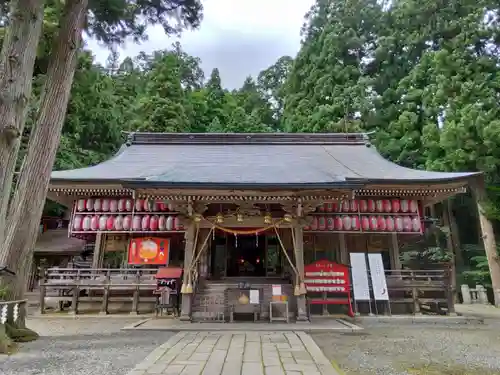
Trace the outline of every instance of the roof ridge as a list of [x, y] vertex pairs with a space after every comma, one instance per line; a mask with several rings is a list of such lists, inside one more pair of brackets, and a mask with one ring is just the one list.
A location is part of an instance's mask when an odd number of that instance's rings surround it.
[[243, 144], [247, 145], [252, 144], [296, 144], [337, 145], [343, 144], [356, 145], [363, 145], [369, 143], [368, 135], [364, 133], [160, 133], [138, 132], [127, 132], [127, 145], [140, 144], [154, 144], [158, 145], [169, 144]]

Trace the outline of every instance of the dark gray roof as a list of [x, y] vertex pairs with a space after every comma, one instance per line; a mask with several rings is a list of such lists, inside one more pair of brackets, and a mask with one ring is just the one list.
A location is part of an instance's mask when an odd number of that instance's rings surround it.
[[288, 133], [258, 134], [205, 134], [131, 133], [127, 142], [114, 157], [98, 165], [80, 169], [52, 172], [52, 181], [117, 181], [126, 184], [138, 183], [152, 185], [187, 187], [206, 186], [291, 186], [329, 186], [373, 182], [421, 182], [445, 182], [469, 177], [477, 173], [443, 173], [409, 169], [397, 165], [383, 158], [362, 134], [292, 134]]

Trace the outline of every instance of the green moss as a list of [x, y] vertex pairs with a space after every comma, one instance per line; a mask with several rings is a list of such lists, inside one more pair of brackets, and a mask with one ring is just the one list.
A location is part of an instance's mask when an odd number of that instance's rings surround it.
[[9, 324], [5, 324], [7, 336], [9, 337], [15, 342], [29, 342], [38, 339], [39, 335], [35, 332], [32, 330], [28, 328], [19, 328]]
[[12, 339], [7, 336], [5, 332], [0, 332], [0, 354], [10, 354], [16, 350], [17, 346], [13, 341]]

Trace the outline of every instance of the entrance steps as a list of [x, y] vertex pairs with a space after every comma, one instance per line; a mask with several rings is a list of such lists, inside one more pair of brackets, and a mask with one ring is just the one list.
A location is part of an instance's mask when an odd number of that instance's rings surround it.
[[245, 283], [249, 284], [251, 288], [263, 289], [263, 295], [262, 318], [268, 318], [269, 303], [272, 299], [272, 285], [278, 284], [282, 285], [282, 294], [289, 296], [289, 308], [291, 317], [295, 308], [295, 302], [293, 297], [293, 286], [289, 281], [278, 278], [252, 277], [228, 278], [220, 280], [201, 280], [192, 305], [192, 321], [228, 321], [229, 313], [229, 306], [233, 301], [227, 301], [225, 291], [229, 288], [235, 289], [239, 287], [240, 283]]

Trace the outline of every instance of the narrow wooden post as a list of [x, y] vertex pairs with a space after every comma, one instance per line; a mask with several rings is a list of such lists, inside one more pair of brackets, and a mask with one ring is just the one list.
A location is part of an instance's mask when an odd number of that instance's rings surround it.
[[[412, 297], [413, 301], [414, 313], [416, 315], [420, 315], [421, 313], [419, 302], [418, 293], [419, 292], [417, 288], [414, 285], [412, 288]], [[415, 277], [414, 272], [412, 272], [410, 273], [411, 277], [411, 282], [413, 285], [416, 281]]]
[[75, 284], [72, 289], [72, 301], [71, 308], [69, 314], [73, 315], [77, 315], [78, 313], [78, 308], [80, 289], [80, 285], [79, 287], [80, 279], [80, 270], [78, 270], [77, 273], [75, 280], [74, 279]]
[[[196, 226], [195, 222], [191, 220], [188, 224], [186, 229], [185, 236], [185, 243], [184, 266], [183, 285], [186, 286], [188, 282], [188, 276], [189, 268], [193, 259], [194, 253], [194, 247], [196, 231]], [[191, 311], [192, 293], [182, 293], [181, 311], [180, 320], [183, 321], [191, 321]]]
[[47, 282], [46, 271], [44, 267], [41, 267], [40, 271], [39, 288], [39, 296], [40, 314], [44, 314], [45, 312], [45, 306], [46, 288], [45, 283]]
[[340, 233], [338, 234], [339, 238], [340, 258], [340, 262], [345, 265], [347, 265], [350, 263], [348, 250], [346, 246], [346, 244], [345, 233]]
[[[304, 269], [304, 261], [303, 238], [303, 229], [301, 223], [295, 223], [292, 228], [294, 232], [295, 244], [294, 250], [295, 254], [295, 259], [297, 271], [299, 275], [299, 282], [303, 283], [305, 278]], [[308, 320], [306, 305], [306, 294], [301, 294], [296, 296], [297, 300], [297, 313], [296, 320], [304, 322]]]
[[487, 202], [487, 196], [484, 184], [484, 179], [482, 175], [481, 178], [477, 178], [472, 185], [477, 204], [482, 235], [485, 251], [487, 258], [491, 278], [494, 297], [494, 303], [496, 307], [500, 307], [500, 256], [499, 258], [492, 222], [486, 217], [484, 204]]
[[137, 315], [138, 313], [139, 300], [140, 286], [140, 273], [139, 269], [136, 273], [135, 278], [135, 288], [133, 296], [132, 306], [132, 310], [129, 315]]
[[100, 268], [101, 264], [101, 254], [103, 247], [103, 233], [99, 231], [96, 235], [96, 240], [95, 240], [93, 257], [92, 264], [92, 269], [96, 269]]
[[447, 272], [446, 276], [445, 276], [447, 303], [447, 307], [448, 309], [447, 314], [451, 316], [452, 316], [456, 315], [455, 308], [454, 303], [455, 305], [455, 296], [454, 289], [455, 279], [455, 275], [453, 271], [450, 266]]
[[110, 286], [110, 281], [111, 283], [110, 276], [110, 270], [107, 270], [106, 275], [106, 277], [104, 283], [103, 299], [100, 314], [102, 315], [106, 315], [109, 313], [108, 308], [109, 304]]
[[401, 266], [400, 255], [397, 233], [392, 233], [391, 236], [391, 249], [390, 253], [391, 263], [392, 269], [397, 271], [401, 270]]

